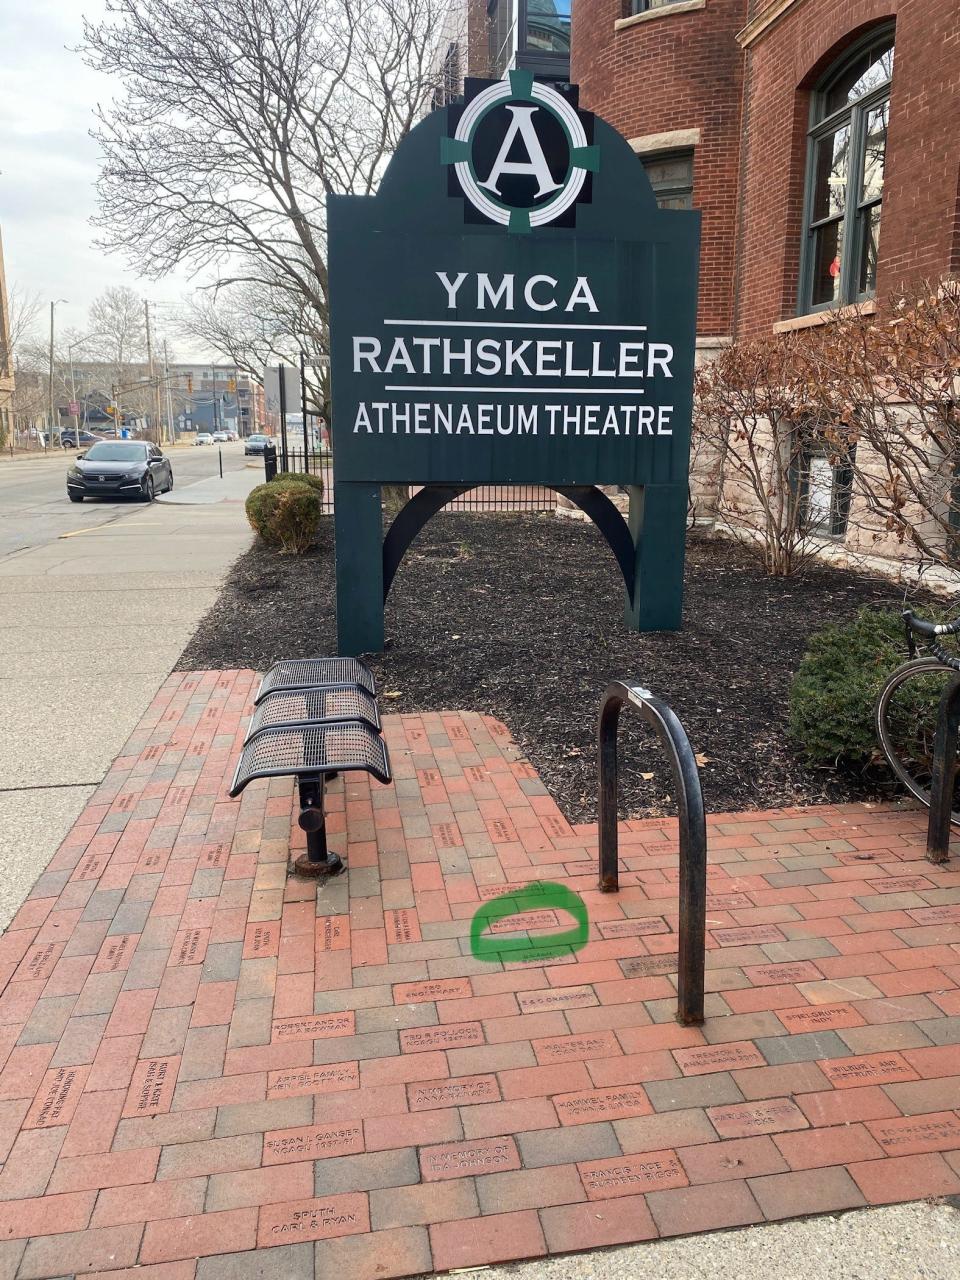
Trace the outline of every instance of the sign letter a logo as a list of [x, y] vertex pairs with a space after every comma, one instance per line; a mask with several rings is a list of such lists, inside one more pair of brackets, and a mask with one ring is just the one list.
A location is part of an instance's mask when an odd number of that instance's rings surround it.
[[[500, 195], [499, 182], [503, 174], [532, 175], [537, 179], [539, 187], [535, 197], [539, 199], [553, 191], [559, 190], [563, 184], [554, 182], [539, 138], [532, 119], [539, 108], [509, 105], [505, 108], [513, 117], [496, 160], [486, 181], [478, 184]], [[522, 138], [528, 157], [528, 163], [512, 162], [507, 158], [518, 134]]]

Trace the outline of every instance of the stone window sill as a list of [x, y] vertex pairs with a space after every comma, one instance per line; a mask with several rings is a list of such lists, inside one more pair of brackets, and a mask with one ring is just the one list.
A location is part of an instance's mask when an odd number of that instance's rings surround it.
[[615, 31], [621, 31], [647, 22], [704, 9], [706, 5], [706, 0], [680, 0], [680, 2], [666, 5], [662, 7], [645, 11], [638, 14], [623, 18], [615, 21]]
[[781, 321], [773, 325], [772, 332], [777, 333], [789, 332], [813, 327], [858, 314], [863, 315], [872, 315], [876, 313], [876, 300], [870, 299], [860, 303], [846, 306], [836, 309], [819, 311]]

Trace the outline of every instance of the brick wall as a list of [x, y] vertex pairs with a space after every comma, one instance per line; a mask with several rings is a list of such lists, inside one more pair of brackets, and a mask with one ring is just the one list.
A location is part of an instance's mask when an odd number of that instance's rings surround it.
[[773, 324], [796, 314], [800, 258], [810, 92], [830, 65], [872, 25], [897, 19], [896, 44], [877, 288], [881, 295], [913, 281], [960, 271], [960, 20], [957, 0], [797, 0], [743, 50], [736, 42], [736, 33], [771, 6], [769, 0], [707, 0], [703, 10], [665, 15], [616, 31], [614, 25], [626, 7], [622, 0], [582, 0], [574, 6], [572, 78], [581, 85], [582, 104], [605, 118], [628, 137], [699, 127], [702, 141], [695, 151], [694, 204], [704, 212], [699, 333], [767, 334]]
[[579, 0], [573, 7], [573, 46], [571, 80], [580, 85], [582, 106], [599, 114], [629, 138], [682, 129], [700, 128], [701, 142], [695, 149], [693, 202], [703, 215], [701, 282], [698, 332], [705, 335], [731, 334], [737, 180], [743, 57], [734, 37], [746, 20], [747, 0], [708, 0], [705, 9], [682, 13], [663, 13], [617, 32], [615, 22], [629, 7], [621, 0]]

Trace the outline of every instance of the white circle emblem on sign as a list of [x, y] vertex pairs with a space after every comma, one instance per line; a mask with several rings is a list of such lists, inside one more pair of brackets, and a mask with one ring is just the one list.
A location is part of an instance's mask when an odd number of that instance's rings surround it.
[[[529, 213], [530, 227], [544, 226], [554, 221], [569, 209], [581, 193], [588, 170], [573, 161], [573, 151], [588, 148], [588, 140], [579, 116], [562, 95], [549, 86], [534, 81], [529, 98], [543, 107], [560, 122], [568, 141], [571, 154], [570, 168], [559, 191], [545, 203], [522, 211]], [[460, 119], [454, 136], [457, 141], [471, 149], [471, 158], [456, 161], [455, 168], [462, 190], [469, 201], [478, 211], [495, 223], [506, 226], [510, 224], [512, 208], [493, 199], [482, 189], [473, 167], [472, 150], [478, 125], [493, 107], [517, 97], [508, 78], [480, 92], [467, 106]]]

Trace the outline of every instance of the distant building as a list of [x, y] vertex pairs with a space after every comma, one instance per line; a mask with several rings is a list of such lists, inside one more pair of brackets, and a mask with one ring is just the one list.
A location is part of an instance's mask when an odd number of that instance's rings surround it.
[[511, 69], [530, 70], [537, 78], [566, 83], [570, 77], [570, 41], [572, 0], [451, 0], [447, 16], [438, 37], [436, 71], [438, 83], [433, 95], [432, 108], [442, 107], [462, 96], [465, 77], [501, 79]]

